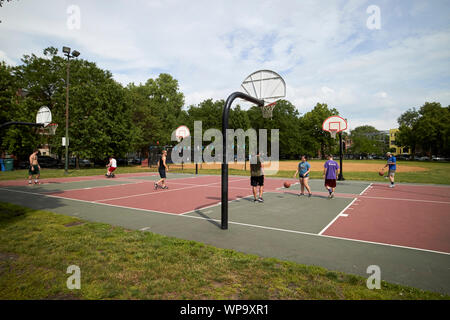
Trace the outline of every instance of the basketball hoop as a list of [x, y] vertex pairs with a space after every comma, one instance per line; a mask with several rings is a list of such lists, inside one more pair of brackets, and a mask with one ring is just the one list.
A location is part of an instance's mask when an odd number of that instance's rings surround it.
[[185, 138], [189, 136], [190, 136], [190, 131], [188, 127], [183, 125], [181, 126], [180, 126], [176, 129], [175, 134], [177, 141], [180, 142]]
[[48, 135], [55, 135], [56, 133], [57, 127], [58, 129], [58, 124], [54, 123], [49, 124], [46, 128], [48, 131]]
[[273, 110], [275, 107], [277, 103], [277, 101], [276, 101], [269, 104], [261, 106], [261, 107], [263, 118], [272, 118], [273, 114]]
[[42, 106], [38, 111], [36, 117], [36, 122], [37, 124], [41, 124], [45, 127], [49, 125], [52, 121], [52, 116], [51, 112], [49, 108], [45, 106]]
[[41, 135], [55, 135], [56, 133], [57, 127], [58, 129], [58, 124], [54, 123], [51, 123], [43, 127], [41, 127], [37, 129], [37, 133]]
[[332, 138], [335, 139], [338, 132], [341, 132], [347, 129], [347, 121], [343, 118], [339, 116], [332, 116], [328, 118], [323, 122], [322, 129], [325, 131], [330, 132]]
[[331, 135], [331, 138], [336, 139], [336, 136], [338, 131], [333, 129], [329, 131]]
[[260, 107], [264, 118], [272, 118], [273, 111], [278, 101], [286, 96], [286, 85], [284, 79], [276, 72], [269, 70], [260, 70], [251, 74], [245, 79], [241, 85], [241, 91], [257, 99], [264, 100], [264, 105]]

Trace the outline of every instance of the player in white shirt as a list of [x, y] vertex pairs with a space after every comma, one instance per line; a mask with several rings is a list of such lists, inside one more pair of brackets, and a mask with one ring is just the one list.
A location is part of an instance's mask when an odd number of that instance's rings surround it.
[[110, 156], [109, 161], [110, 162], [106, 165], [107, 169], [106, 177], [109, 178], [114, 177], [114, 173], [112, 173], [116, 170], [117, 166], [117, 162], [116, 159], [112, 156]]

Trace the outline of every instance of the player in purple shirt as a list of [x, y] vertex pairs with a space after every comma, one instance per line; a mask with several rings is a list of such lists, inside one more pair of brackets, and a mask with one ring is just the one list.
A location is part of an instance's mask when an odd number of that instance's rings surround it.
[[327, 189], [329, 193], [329, 198], [333, 198], [334, 196], [334, 192], [336, 187], [336, 183], [339, 167], [338, 163], [333, 160], [333, 156], [329, 154], [328, 159], [329, 160], [325, 162], [323, 176], [325, 180], [325, 186]]

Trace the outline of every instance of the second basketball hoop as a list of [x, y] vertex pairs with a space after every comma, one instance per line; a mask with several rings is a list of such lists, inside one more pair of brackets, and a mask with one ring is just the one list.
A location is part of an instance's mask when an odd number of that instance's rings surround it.
[[335, 139], [338, 132], [341, 132], [347, 129], [347, 121], [343, 118], [339, 116], [332, 116], [326, 119], [325, 119], [323, 123], [322, 128], [324, 131], [330, 132], [332, 138]]

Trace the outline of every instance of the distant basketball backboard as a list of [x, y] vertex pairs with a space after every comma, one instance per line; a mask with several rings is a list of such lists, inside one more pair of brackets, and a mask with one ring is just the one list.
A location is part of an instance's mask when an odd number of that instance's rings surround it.
[[347, 129], [347, 121], [343, 118], [339, 116], [332, 116], [324, 120], [322, 127], [324, 131], [330, 132], [332, 137], [335, 138], [337, 133], [343, 131]]
[[183, 125], [181, 126], [180, 126], [176, 129], [175, 134], [178, 142], [179, 142], [183, 139], [189, 136], [190, 136], [190, 131], [188, 127]]
[[52, 121], [52, 116], [51, 112], [49, 108], [45, 106], [42, 106], [38, 111], [36, 117], [36, 123], [45, 125], [44, 126], [44, 127], [48, 126]]

